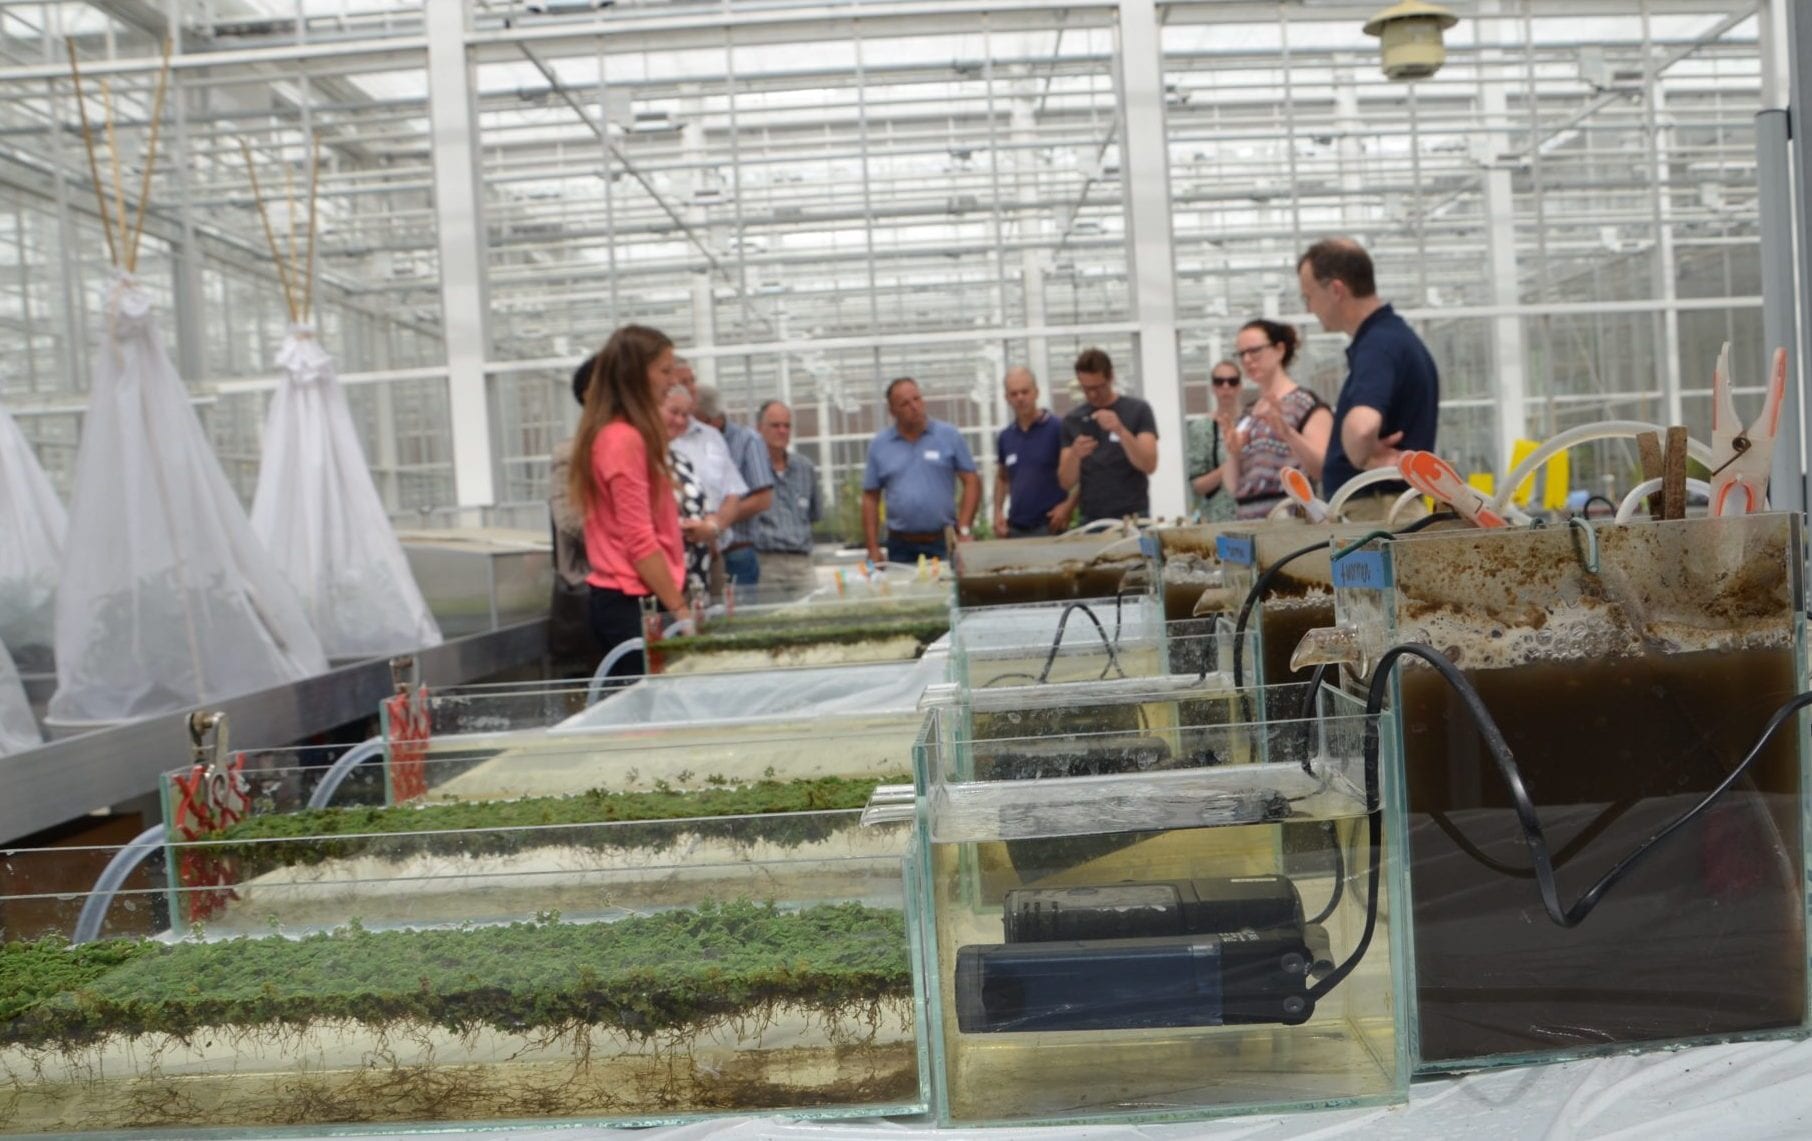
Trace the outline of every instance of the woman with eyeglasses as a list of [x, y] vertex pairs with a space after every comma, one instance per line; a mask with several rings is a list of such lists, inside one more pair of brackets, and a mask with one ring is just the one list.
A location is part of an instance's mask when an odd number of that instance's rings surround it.
[[1241, 376], [1239, 366], [1230, 359], [1221, 359], [1211, 367], [1210, 380], [1215, 409], [1209, 417], [1192, 420], [1188, 425], [1187, 454], [1192, 490], [1196, 493], [1198, 515], [1204, 523], [1234, 519], [1234, 503], [1230, 485], [1225, 484], [1223, 468], [1230, 456], [1229, 445], [1240, 417]]
[[1286, 372], [1299, 346], [1298, 334], [1293, 327], [1261, 318], [1246, 322], [1236, 336], [1236, 356], [1247, 377], [1260, 389], [1249, 417], [1232, 434], [1228, 463], [1223, 465], [1223, 483], [1234, 488], [1237, 519], [1262, 519], [1285, 497], [1279, 472], [1286, 466], [1294, 466], [1318, 483], [1332, 430], [1333, 412], [1316, 394], [1296, 384]]

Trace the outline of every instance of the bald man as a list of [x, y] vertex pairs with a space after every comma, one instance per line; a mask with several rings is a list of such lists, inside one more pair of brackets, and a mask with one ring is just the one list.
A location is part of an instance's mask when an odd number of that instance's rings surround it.
[[998, 433], [993, 525], [996, 538], [1055, 535], [1067, 528], [1077, 497], [1064, 491], [1056, 472], [1062, 448], [1061, 420], [1038, 405], [1039, 392], [1035, 376], [1027, 367], [1009, 368], [1003, 381], [1006, 399], [1015, 419]]

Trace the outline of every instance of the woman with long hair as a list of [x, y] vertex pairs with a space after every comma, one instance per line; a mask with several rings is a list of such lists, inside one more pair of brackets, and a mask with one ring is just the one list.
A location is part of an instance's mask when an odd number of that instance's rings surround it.
[[1236, 335], [1236, 357], [1247, 376], [1258, 388], [1260, 394], [1249, 415], [1234, 432], [1223, 474], [1224, 485], [1235, 489], [1236, 513], [1239, 519], [1264, 518], [1285, 497], [1280, 475], [1285, 466], [1296, 466], [1313, 481], [1319, 481], [1333, 425], [1333, 412], [1316, 394], [1296, 384], [1286, 372], [1298, 349], [1299, 337], [1294, 327], [1261, 318], [1247, 322]]
[[[681, 532], [668, 461], [668, 440], [660, 405], [673, 380], [672, 340], [653, 328], [628, 324], [614, 332], [600, 351], [586, 395], [569, 474], [569, 498], [584, 518], [591, 627], [605, 651], [642, 634], [641, 602], [652, 594], [676, 621], [692, 619], [683, 590], [685, 571]], [[610, 670], [613, 677], [645, 672], [643, 654], [628, 654]]]

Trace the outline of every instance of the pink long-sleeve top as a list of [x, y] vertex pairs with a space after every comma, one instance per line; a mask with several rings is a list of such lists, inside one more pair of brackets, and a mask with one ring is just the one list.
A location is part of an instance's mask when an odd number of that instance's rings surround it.
[[597, 491], [583, 525], [589, 567], [588, 583], [638, 597], [653, 593], [634, 567], [636, 561], [656, 552], [663, 554], [674, 583], [684, 583], [683, 545], [675, 494], [664, 481], [651, 480], [646, 446], [640, 433], [624, 419], [606, 424], [595, 437], [590, 460]]

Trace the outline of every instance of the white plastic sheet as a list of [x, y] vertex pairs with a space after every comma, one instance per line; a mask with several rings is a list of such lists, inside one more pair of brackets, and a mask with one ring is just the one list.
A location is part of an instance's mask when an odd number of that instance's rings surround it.
[[946, 666], [942, 658], [914, 661], [692, 675], [650, 675], [609, 694], [605, 699], [550, 729], [550, 733], [593, 733], [664, 726], [741, 723], [851, 715], [915, 712], [926, 685], [942, 681]]
[[4, 643], [0, 641], [0, 757], [35, 747], [43, 742], [13, 660]]
[[54, 601], [67, 525], [66, 512], [22, 432], [7, 411], [0, 406], [0, 638], [28, 668], [48, 669], [53, 646]]
[[270, 408], [263, 439], [263, 461], [251, 515], [251, 525], [295, 590], [329, 657], [367, 657], [438, 645], [443, 638], [417, 585], [370, 474], [331, 356], [322, 348], [311, 325], [292, 326], [276, 359], [284, 374]]
[[47, 711], [51, 720], [72, 723], [116, 720], [178, 709], [207, 700], [290, 682], [326, 670], [326, 658], [294, 592], [263, 548], [210, 449], [155, 323], [149, 298], [133, 277], [117, 275], [109, 292], [105, 336], [94, 357], [93, 390], [80, 446], [56, 614], [57, 689]]

